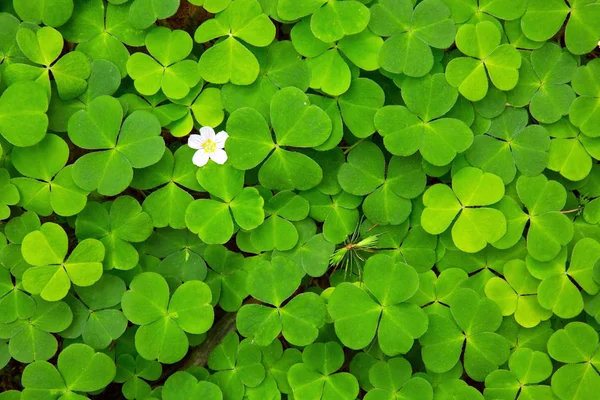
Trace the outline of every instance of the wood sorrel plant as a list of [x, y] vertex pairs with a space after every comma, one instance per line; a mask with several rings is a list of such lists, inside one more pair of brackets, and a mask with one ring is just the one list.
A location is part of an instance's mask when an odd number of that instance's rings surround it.
[[0, 389], [0, 399], [297, 400], [527, 400], [596, 400], [600, 391], [600, 167], [600, 0], [4, 0], [0, 2]]

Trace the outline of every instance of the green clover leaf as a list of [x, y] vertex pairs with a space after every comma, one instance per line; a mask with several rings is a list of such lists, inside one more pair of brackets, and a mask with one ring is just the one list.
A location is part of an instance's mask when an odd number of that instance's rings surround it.
[[507, 21], [512, 21], [522, 16], [526, 9], [527, 4], [517, 0], [510, 0], [500, 3], [483, 0], [469, 0], [465, 1], [453, 0], [442, 0], [451, 9], [453, 18], [458, 24], [480, 19], [487, 15]]
[[573, 322], [568, 324], [562, 329], [557, 330], [548, 341], [548, 353], [554, 359], [565, 364], [556, 371], [552, 377], [551, 384], [554, 393], [561, 398], [567, 399], [580, 400], [593, 397], [595, 392], [600, 388], [600, 376], [597, 371], [598, 361], [598, 355], [596, 350], [598, 343], [598, 334], [593, 328], [582, 322]]
[[184, 60], [191, 52], [193, 45], [193, 41], [187, 32], [180, 30], [172, 31], [165, 27], [156, 27], [149, 31], [145, 39], [145, 44], [151, 56], [144, 53], [135, 53], [127, 60], [127, 71], [134, 81], [136, 89], [143, 95], [155, 95], [160, 89], [168, 98], [181, 99], [188, 95], [190, 89], [197, 85], [200, 80], [200, 70], [198, 64], [192, 60]]
[[548, 165], [551, 142], [548, 131], [540, 125], [528, 125], [528, 114], [525, 109], [507, 108], [502, 114], [492, 120], [489, 130], [486, 134], [476, 136], [471, 147], [465, 152], [468, 163], [490, 173], [500, 176], [506, 185], [513, 181], [518, 171], [527, 176], [538, 176]]
[[433, 399], [433, 390], [430, 383], [421, 377], [412, 377], [412, 368], [408, 361], [401, 357], [393, 358], [386, 362], [380, 361], [373, 365], [369, 370], [369, 379], [374, 388], [365, 395], [365, 400], [374, 400], [388, 398], [405, 398], [411, 400], [420, 400]]
[[0, 220], [5, 220], [10, 216], [11, 212], [10, 208], [7, 206], [15, 205], [20, 202], [20, 195], [17, 187], [11, 181], [9, 173], [6, 169], [2, 168], [0, 171]]
[[103, 271], [102, 264], [105, 254], [104, 246], [100, 241], [93, 239], [82, 240], [65, 260], [68, 250], [68, 240], [67, 235], [61, 226], [53, 223], [45, 223], [39, 229], [28, 234], [23, 240], [21, 251], [26, 262], [34, 266], [23, 273], [23, 287], [29, 292], [40, 296], [46, 301], [57, 301], [62, 299], [67, 295], [72, 283], [78, 286], [91, 286], [101, 278]]
[[527, 9], [521, 20], [521, 26], [525, 35], [531, 40], [542, 41], [550, 39], [563, 25], [565, 20], [569, 15], [569, 20], [566, 25], [565, 44], [571, 53], [578, 55], [587, 53], [597, 46], [598, 39], [600, 39], [600, 26], [597, 22], [600, 12], [600, 6], [595, 2], [591, 2], [572, 0], [567, 3], [563, 0], [553, 0], [547, 3], [539, 0], [534, 0], [527, 4]]
[[129, 51], [126, 46], [143, 46], [146, 34], [146, 30], [134, 28], [134, 21], [130, 22], [129, 14], [132, 2], [121, 5], [114, 4], [110, 2], [107, 4], [100, 0], [81, 1], [77, 0], [72, 18], [59, 29], [66, 40], [78, 44], [76, 50], [85, 54], [94, 61], [99, 60], [106, 60], [114, 64], [119, 70], [121, 78], [127, 77], [126, 65], [130, 55]]
[[342, 367], [344, 360], [344, 354], [340, 345], [333, 342], [311, 344], [304, 349], [302, 356], [302, 362], [292, 366], [288, 373], [288, 379], [295, 396], [302, 398], [319, 398], [325, 400], [352, 400], [358, 396], [359, 388], [358, 382], [354, 376], [346, 372], [334, 373]]
[[10, 339], [8, 343], [8, 351], [11, 357], [20, 362], [25, 363], [30, 363], [36, 361], [46, 361], [54, 356], [58, 347], [58, 343], [52, 333], [60, 332], [67, 328], [73, 320], [73, 314], [67, 303], [60, 301], [52, 302], [48, 302], [37, 296], [33, 296], [34, 304], [31, 310], [33, 314], [27, 319], [18, 319], [10, 323], [4, 324], [0, 324], [0, 337], [4, 339]]
[[572, 86], [576, 93], [581, 96], [575, 99], [571, 105], [569, 112], [569, 118], [572, 124], [580, 129], [586, 135], [593, 138], [600, 136], [600, 130], [598, 130], [598, 120], [599, 116], [598, 105], [600, 101], [600, 80], [597, 76], [600, 71], [600, 63], [593, 60], [585, 66], [579, 67], [572, 81]]
[[[360, 349], [369, 345], [377, 332], [378, 343], [384, 353], [390, 356], [407, 353], [412, 346], [414, 341], [427, 331], [427, 321], [426, 314], [415, 304], [405, 302], [418, 290], [418, 275], [412, 267], [402, 263], [395, 263], [391, 257], [386, 255], [375, 255], [366, 261], [364, 269], [364, 283], [367, 290], [375, 297], [376, 301], [372, 299], [366, 291], [351, 283], [343, 283], [336, 287], [329, 299], [329, 312], [334, 321], [336, 333], [344, 345], [353, 349]], [[390, 282], [398, 282], [394, 286], [390, 286]], [[358, 325], [358, 321], [363, 321]]]
[[221, 390], [218, 386], [213, 383], [206, 381], [198, 381], [195, 376], [187, 372], [180, 371], [171, 375], [164, 384], [162, 395], [164, 400], [175, 400], [183, 398], [200, 398], [210, 400], [221, 400], [223, 397]]
[[34, 145], [38, 143], [45, 137], [49, 121], [46, 113], [48, 109], [49, 101], [48, 95], [44, 90], [43, 86], [35, 82], [27, 81], [22, 81], [14, 84], [5, 90], [0, 99], [0, 133], [11, 145], [22, 147], [26, 147]]
[[84, 155], [77, 160], [73, 166], [73, 180], [80, 188], [90, 191], [96, 190], [103, 195], [116, 195], [125, 190], [133, 178], [133, 168], [145, 168], [158, 162], [162, 157], [165, 149], [164, 140], [160, 135], [160, 125], [156, 117], [146, 111], [137, 111], [127, 117], [121, 126], [123, 111], [120, 104], [116, 99], [109, 96], [100, 96], [91, 101], [87, 109], [79, 111], [73, 115], [69, 121], [69, 138], [79, 147], [92, 150], [103, 150]]
[[165, 19], [175, 14], [179, 8], [180, 0], [166, 0], [162, 1], [150, 0], [134, 0], [129, 11], [129, 21], [136, 29], [146, 29], [155, 23], [157, 19]]
[[471, 101], [478, 101], [484, 98], [488, 91], [488, 75], [494, 86], [501, 90], [506, 91], [513, 89], [519, 81], [519, 69], [521, 65], [521, 57], [515, 48], [507, 44], [501, 45], [501, 32], [496, 25], [488, 21], [482, 21], [475, 25], [465, 24], [459, 29], [456, 36], [456, 42], [458, 49], [469, 57], [458, 57], [449, 62], [446, 71], [446, 77], [449, 84], [458, 89], [461, 94]]
[[428, 369], [438, 373], [446, 372], [456, 365], [463, 351], [463, 345], [466, 340], [466, 346], [464, 352], [464, 368], [468, 375], [476, 381], [483, 381], [491, 373], [508, 360], [510, 352], [508, 342], [505, 338], [495, 332], [500, 327], [502, 320], [502, 315], [499, 307], [491, 300], [480, 296], [472, 290], [464, 288], [455, 291], [451, 299], [450, 308], [452, 319], [436, 314], [429, 314], [429, 329], [420, 339], [423, 361]]
[[129, 196], [121, 196], [111, 203], [104, 203], [90, 202], [78, 216], [75, 225], [77, 237], [81, 240], [92, 238], [101, 241], [106, 249], [105, 266], [107, 270], [113, 269], [128, 270], [135, 267], [139, 259], [139, 254], [132, 244], [142, 242], [149, 238], [153, 230], [152, 218], [146, 213], [135, 199]]
[[210, 289], [206, 284], [200, 281], [192, 281], [182, 284], [170, 297], [167, 282], [161, 275], [151, 272], [145, 272], [136, 276], [130, 285], [130, 289], [123, 295], [122, 302], [123, 313], [132, 322], [140, 326], [135, 335], [135, 346], [140, 355], [146, 359], [151, 360], [158, 359], [159, 362], [170, 364], [181, 360], [187, 352], [189, 342], [185, 332], [193, 334], [200, 334], [206, 332], [212, 325], [214, 318], [214, 312], [210, 303], [212, 299]]
[[199, 61], [199, 65], [203, 80], [213, 83], [222, 84], [229, 82], [238, 85], [251, 85], [259, 75], [259, 65], [255, 55], [238, 40], [241, 40], [253, 46], [266, 47], [272, 42], [275, 36], [275, 27], [267, 15], [263, 13], [261, 6], [256, 0], [244, 0], [234, 2], [223, 11], [218, 13], [214, 19], [209, 19], [199, 26], [194, 35], [194, 40], [200, 44], [224, 36], [229, 36], [219, 42], [202, 54]]
[[576, 60], [570, 53], [554, 43], [548, 42], [542, 47], [531, 52], [529, 57], [523, 57], [521, 67], [519, 71], [519, 80], [517, 85], [507, 93], [508, 103], [516, 107], [528, 105], [531, 115], [540, 122], [548, 124], [556, 122], [569, 113], [569, 109], [576, 96], [573, 90], [568, 84], [573, 78], [577, 70]]
[[407, 106], [386, 106], [380, 109], [375, 116], [375, 125], [379, 132], [383, 136], [386, 149], [396, 156], [409, 156], [419, 150], [425, 160], [434, 165], [439, 166], [447, 165], [460, 153], [466, 150], [471, 146], [473, 139], [473, 133], [464, 122], [453, 118], [441, 118], [455, 105], [458, 94], [448, 83], [442, 73], [419, 78], [411, 78], [403, 81], [401, 94]]
[[71, 392], [81, 392], [85, 393], [97, 391], [107, 386], [115, 376], [116, 368], [112, 359], [104, 353], [97, 353], [90, 347], [84, 344], [74, 343], [63, 350], [58, 356], [57, 367], [45, 361], [39, 361], [29, 365], [23, 373], [22, 380], [24, 396], [31, 396], [44, 395], [50, 397]]
[[313, 293], [306, 293], [295, 296], [291, 301], [282, 307], [282, 303], [294, 293], [299, 286], [302, 275], [296, 264], [286, 258], [276, 257], [270, 262], [260, 263], [249, 272], [247, 284], [248, 291], [251, 296], [275, 307], [251, 304], [242, 306], [237, 315], [236, 324], [239, 331], [243, 336], [252, 338], [255, 343], [261, 346], [267, 346], [281, 333], [288, 342], [300, 346], [310, 345], [317, 337], [319, 330], [325, 323], [326, 309], [322, 298]]
[[550, 358], [546, 353], [525, 348], [517, 348], [509, 358], [509, 370], [498, 370], [491, 373], [486, 379], [485, 384], [486, 384], [485, 395], [495, 398], [516, 398], [517, 394], [519, 398], [552, 398], [554, 395], [550, 386], [542, 385], [537, 385], [541, 382], [547, 379], [552, 373], [552, 364]]
[[213, 306], [219, 305], [224, 310], [230, 312], [237, 311], [241, 306], [244, 299], [248, 296], [247, 283], [247, 279], [248, 273], [243, 269], [244, 265], [244, 258], [240, 254], [227, 250], [224, 246], [216, 245], [212, 245], [205, 248], [204, 255], [206, 261], [210, 268], [205, 282], [210, 286], [213, 296]]
[[66, 23], [72, 15], [74, 7], [73, 0], [52, 0], [48, 2], [40, 0], [35, 0], [31, 1], [27, 0], [13, 0], [14, 9], [22, 20], [36, 24], [44, 24], [53, 27], [58, 27]]
[[379, 52], [379, 61], [383, 69], [395, 74], [402, 73], [411, 77], [421, 77], [430, 72], [434, 64], [434, 59], [431, 47], [442, 49], [448, 48], [453, 44], [456, 33], [455, 23], [450, 17], [450, 10], [441, 0], [429, 0], [421, 2], [414, 9], [411, 0], [383, 0], [371, 6], [371, 18], [368, 27], [376, 34], [388, 37]]
[[247, 340], [240, 343], [238, 335], [234, 332], [230, 332], [224, 337], [222, 341], [210, 354], [208, 360], [208, 367], [216, 372], [210, 376], [209, 381], [218, 385], [223, 392], [224, 398], [237, 399], [242, 399], [247, 389], [259, 386], [265, 379], [266, 374], [265, 369], [261, 362], [262, 358], [261, 348]]
[[493, 208], [481, 207], [492, 205], [501, 200], [504, 193], [504, 185], [499, 177], [493, 174], [485, 173], [479, 169], [471, 167], [467, 167], [460, 170], [454, 177], [452, 181], [452, 189], [446, 185], [438, 184], [431, 187], [424, 193], [423, 200], [425, 208], [421, 216], [421, 223], [426, 232], [433, 234], [441, 234], [451, 225], [457, 215], [459, 216], [452, 228], [452, 238], [456, 246], [463, 251], [473, 253], [484, 249], [488, 243], [492, 243], [502, 238], [507, 232], [506, 217], [499, 211]]

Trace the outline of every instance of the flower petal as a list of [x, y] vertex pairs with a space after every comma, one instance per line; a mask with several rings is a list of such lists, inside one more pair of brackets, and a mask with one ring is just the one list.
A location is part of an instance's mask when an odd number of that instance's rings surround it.
[[200, 128], [200, 133], [203, 139], [206, 140], [215, 140], [215, 133], [213, 128], [211, 127], [206, 126]]
[[221, 131], [216, 135], [215, 139], [217, 146], [218, 149], [223, 149], [225, 145], [225, 142], [229, 136], [225, 131]]
[[211, 159], [216, 163], [221, 165], [225, 163], [228, 159], [227, 155], [225, 151], [221, 149], [217, 149], [216, 151], [210, 154], [210, 159]]
[[188, 141], [188, 146], [192, 148], [197, 150], [201, 149], [202, 145], [202, 144], [205, 140], [203, 139], [201, 135], [193, 134], [189, 136]]
[[209, 159], [209, 154], [208, 154], [202, 150], [196, 152], [195, 153], [192, 160], [194, 165], [199, 166], [197, 167], [202, 167], [207, 164], [207, 163]]

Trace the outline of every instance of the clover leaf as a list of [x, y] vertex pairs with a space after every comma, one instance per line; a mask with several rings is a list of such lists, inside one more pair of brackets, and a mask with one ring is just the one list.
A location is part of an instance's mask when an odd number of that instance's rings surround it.
[[25, 363], [30, 363], [36, 361], [46, 361], [54, 356], [58, 347], [57, 339], [51, 334], [59, 332], [67, 328], [73, 320], [73, 314], [67, 304], [61, 301], [53, 302], [47, 302], [38, 296], [34, 296], [33, 313], [28, 319], [18, 319], [10, 323], [4, 324], [0, 324], [0, 337], [3, 339], [10, 339], [8, 345], [8, 351], [11, 357], [20, 362]]
[[554, 0], [548, 3], [538, 0], [534, 0], [527, 4], [527, 9], [521, 20], [521, 26], [525, 35], [531, 40], [544, 41], [550, 39], [562, 26], [568, 15], [569, 20], [566, 25], [565, 38], [565, 43], [570, 52], [577, 55], [587, 53], [595, 47], [600, 37], [600, 26], [595, 22], [600, 14], [600, 6], [595, 2], [589, 2], [573, 0], [566, 2], [562, 0]]
[[69, 149], [67, 143], [60, 137], [49, 133], [41, 142], [33, 146], [22, 148], [15, 148], [12, 154], [13, 165], [24, 177], [13, 178], [12, 182], [18, 190], [20, 197], [19, 205], [28, 210], [33, 211], [42, 216], [47, 216], [53, 213], [63, 216], [72, 216], [80, 212], [86, 205], [89, 192], [80, 188], [74, 183], [72, 175], [72, 166], [65, 166], [69, 155]]
[[374, 388], [365, 395], [366, 400], [389, 398], [404, 398], [414, 400], [433, 398], [433, 390], [430, 383], [426, 380], [420, 377], [412, 377], [412, 368], [408, 361], [401, 357], [391, 359], [386, 362], [380, 361], [371, 367], [369, 371], [369, 379]]
[[295, 297], [283, 307], [282, 303], [294, 293], [299, 286], [302, 275], [296, 264], [286, 258], [277, 257], [268, 262], [260, 263], [249, 272], [247, 286], [249, 294], [254, 298], [274, 306], [274, 308], [256, 304], [245, 305], [238, 311], [236, 323], [239, 332], [246, 337], [251, 337], [255, 343], [261, 346], [269, 345], [281, 333], [289, 343], [299, 346], [305, 346], [311, 344], [317, 337], [319, 330], [325, 323], [326, 311], [325, 305], [321, 297], [313, 293], [304, 293]]
[[546, 353], [525, 348], [517, 348], [509, 359], [509, 370], [498, 370], [491, 373], [486, 379], [486, 385], [485, 394], [495, 398], [527, 398], [529, 397], [538, 398], [546, 397], [551, 398], [554, 396], [550, 386], [542, 385], [537, 384], [547, 379], [552, 374], [552, 364], [550, 358]]
[[534, 178], [522, 176], [517, 180], [517, 190], [519, 197], [527, 209], [529, 218], [529, 229], [527, 233], [527, 247], [529, 255], [539, 261], [550, 261], [560, 253], [561, 247], [569, 243], [573, 235], [573, 228], [567, 216], [558, 212], [563, 208], [566, 201], [566, 192], [563, 186], [556, 181], [548, 180], [543, 174]]
[[27, 0], [13, 0], [13, 5], [16, 12], [22, 20], [36, 24], [42, 23], [52, 27], [58, 27], [66, 23], [72, 15], [74, 7], [73, 0], [53, 0], [49, 1], [35, 0], [31, 1]]
[[185, 213], [188, 206], [195, 198], [186, 190], [200, 191], [201, 187], [195, 179], [196, 169], [192, 162], [194, 150], [186, 146], [181, 146], [174, 154], [167, 148], [160, 161], [152, 166], [135, 170], [131, 186], [138, 189], [145, 190], [156, 189], [145, 198], [142, 207], [150, 216], [155, 227], [160, 228], [169, 226], [175, 229], [181, 229], [185, 227]]
[[507, 95], [509, 104], [519, 108], [528, 104], [531, 115], [540, 122], [548, 124], [556, 122], [569, 113], [569, 109], [576, 96], [573, 90], [568, 84], [573, 78], [576, 72], [576, 60], [570, 53], [554, 43], [548, 42], [542, 47], [531, 52], [529, 57], [523, 57], [521, 67], [519, 71], [519, 82]]
[[202, 199], [191, 202], [187, 208], [185, 215], [185, 221], [189, 230], [198, 234], [203, 241], [209, 244], [222, 244], [227, 242], [232, 236], [234, 232], [234, 220], [243, 229], [251, 230], [262, 224], [264, 219], [263, 199], [255, 188], [243, 188], [244, 171], [240, 171], [229, 165], [219, 165], [215, 163], [210, 163], [198, 170], [197, 176], [198, 180], [205, 189], [219, 197], [223, 202], [210, 199]]
[[109, 270], [114, 268], [124, 270], [133, 269], [136, 265], [140, 256], [131, 243], [142, 242], [152, 235], [153, 226], [151, 217], [146, 213], [134, 198], [127, 196], [120, 196], [114, 202], [103, 204], [91, 201], [78, 216], [75, 224], [77, 237], [81, 240], [91, 238], [101, 241], [106, 249], [105, 267]]
[[307, 96], [297, 88], [290, 87], [281, 90], [274, 96], [271, 105], [271, 117], [276, 143], [274, 143], [269, 127], [263, 117], [255, 110], [248, 108], [239, 109], [232, 114], [227, 123], [227, 131], [230, 136], [226, 143], [226, 150], [229, 156], [229, 160], [236, 169], [246, 170], [254, 168], [266, 159], [259, 171], [259, 180], [266, 188], [278, 190], [289, 190], [293, 189], [306, 190], [318, 185], [322, 178], [322, 171], [317, 163], [302, 153], [285, 150], [285, 146], [300, 148], [316, 146], [325, 142], [331, 134], [332, 124], [328, 115], [316, 105], [311, 105]]
[[179, 30], [172, 31], [165, 27], [156, 27], [149, 31], [145, 39], [145, 44], [151, 56], [143, 53], [135, 53], [127, 60], [127, 71], [134, 81], [135, 87], [143, 95], [155, 95], [160, 89], [168, 97], [176, 99], [184, 98], [189, 92], [200, 80], [200, 71], [197, 63], [192, 60], [183, 60], [190, 55], [193, 44], [192, 40], [187, 32]]
[[240, 254], [227, 250], [224, 246], [216, 245], [212, 245], [205, 248], [204, 255], [206, 261], [210, 267], [207, 277], [205, 281], [211, 288], [213, 300], [213, 306], [219, 305], [223, 310], [230, 312], [237, 311], [241, 306], [244, 299], [248, 296], [247, 281], [248, 273], [243, 269], [244, 265], [244, 258]]
[[494, 86], [501, 90], [505, 91], [513, 89], [519, 81], [519, 69], [521, 65], [521, 57], [515, 48], [507, 44], [501, 45], [501, 32], [496, 25], [488, 21], [482, 21], [475, 25], [465, 24], [459, 29], [456, 36], [456, 45], [461, 52], [468, 56], [455, 58], [449, 62], [445, 73], [449, 84], [458, 89], [461, 94], [471, 101], [478, 101], [484, 98], [488, 91], [488, 75]]
[[459, 216], [452, 228], [452, 238], [455, 244], [460, 250], [473, 253], [482, 250], [488, 243], [492, 243], [502, 238], [507, 230], [506, 217], [499, 211], [493, 208], [483, 207], [498, 203], [504, 194], [504, 185], [499, 177], [493, 174], [485, 173], [479, 169], [471, 167], [467, 167], [460, 170], [454, 177], [452, 181], [452, 190], [448, 185], [437, 184], [428, 189], [424, 194], [423, 201], [425, 208], [421, 216], [421, 223], [426, 232], [433, 234], [439, 234], [445, 231], [452, 223], [457, 215]]
[[447, 372], [458, 363], [466, 340], [466, 345], [464, 349], [464, 367], [467, 374], [476, 381], [483, 381], [491, 373], [508, 360], [510, 352], [507, 340], [502, 336], [496, 333], [502, 322], [502, 315], [499, 307], [492, 300], [479, 296], [474, 290], [463, 288], [454, 292], [450, 304], [451, 318], [435, 314], [429, 314], [429, 330], [419, 339], [422, 346], [422, 355], [425, 365], [429, 370], [439, 373]]
[[3, 92], [0, 98], [0, 134], [11, 144], [15, 146], [24, 147], [32, 146], [40, 142], [46, 134], [49, 121], [46, 113], [48, 109], [49, 102], [48, 95], [44, 90], [43, 86], [35, 82], [27, 81], [20, 81], [12, 85]]
[[22, 375], [23, 396], [44, 396], [51, 398], [61, 394], [64, 395], [70, 392], [77, 392], [88, 393], [102, 389], [110, 383], [116, 374], [116, 368], [112, 359], [104, 353], [97, 353], [87, 345], [75, 343], [65, 348], [58, 356], [57, 367], [45, 361], [38, 361], [27, 366]]
[[379, 62], [384, 70], [397, 74], [401, 73], [413, 77], [421, 77], [430, 72], [434, 64], [434, 59], [431, 47], [441, 49], [449, 48], [453, 43], [456, 32], [455, 24], [450, 15], [450, 9], [440, 0], [429, 0], [421, 2], [413, 9], [413, 3], [409, 0], [385, 0], [374, 4], [371, 8], [371, 18], [368, 26], [373, 32], [379, 35], [389, 37], [384, 43], [379, 52]]
[[137, 29], [137, 20], [130, 22], [129, 14], [132, 3], [126, 3], [121, 5], [109, 2], [107, 4], [101, 0], [91, 0], [86, 2], [78, 1], [74, 10], [73, 17], [59, 29], [67, 41], [78, 44], [76, 50], [85, 54], [92, 60], [106, 60], [114, 64], [118, 69], [122, 79], [128, 75], [126, 65], [130, 55], [126, 45], [136, 47], [143, 46], [146, 33], [145, 29]]
[[514, 313], [516, 321], [522, 326], [527, 327], [533, 327], [538, 325], [542, 321], [547, 320], [553, 314], [541, 306], [538, 300], [538, 289], [540, 281], [531, 275], [527, 269], [526, 263], [521, 260], [514, 260], [504, 265], [503, 271], [505, 279], [494, 277], [489, 280], [485, 287], [485, 292], [486, 296], [497, 303], [505, 317]]
[[[353, 349], [360, 349], [366, 347], [373, 339], [376, 332], [380, 348], [385, 354], [391, 356], [407, 353], [413, 345], [413, 341], [425, 333], [427, 329], [427, 320], [426, 315], [417, 305], [405, 302], [418, 290], [418, 275], [412, 267], [402, 263], [395, 263], [391, 257], [383, 254], [373, 256], [366, 261], [364, 269], [364, 283], [367, 290], [375, 297], [376, 301], [371, 298], [367, 292], [351, 283], [343, 283], [336, 287], [329, 299], [329, 311], [334, 321], [336, 333], [344, 345]], [[360, 331], [357, 324], [358, 320], [362, 321]], [[391, 282], [398, 282], [393, 287], [388, 284]]]
[[548, 353], [554, 359], [565, 364], [556, 371], [552, 377], [551, 383], [553, 392], [558, 396], [565, 399], [581, 400], [593, 397], [595, 392], [600, 389], [600, 377], [596, 369], [598, 364], [597, 357], [598, 334], [593, 328], [583, 322], [571, 322], [562, 329], [557, 330], [548, 341]]
[[262, 383], [265, 378], [265, 369], [261, 362], [262, 360], [262, 354], [260, 348], [256, 345], [248, 341], [244, 341], [240, 343], [238, 335], [234, 332], [230, 332], [224, 337], [222, 341], [210, 354], [208, 360], [208, 367], [216, 373], [210, 376], [209, 381], [218, 385], [221, 389], [225, 398], [237, 400], [243, 399], [247, 388], [256, 387]]
[[134, 0], [129, 11], [129, 21], [135, 28], [142, 29], [146, 29], [155, 23], [157, 19], [165, 19], [175, 14], [180, 6], [180, 0], [166, 0], [158, 2], [154, 0]]
[[165, 382], [162, 393], [163, 399], [168, 400], [174, 400], [184, 398], [200, 398], [210, 400], [219, 400], [223, 398], [221, 390], [218, 386], [213, 383], [206, 381], [198, 381], [195, 376], [187, 372], [180, 371], [171, 375]]
[[187, 352], [189, 342], [185, 332], [193, 334], [200, 334], [206, 332], [212, 325], [214, 318], [214, 312], [210, 303], [212, 299], [210, 289], [203, 281], [192, 281], [184, 283], [170, 297], [167, 282], [161, 275], [151, 272], [146, 272], [137, 275], [131, 283], [130, 288], [123, 296], [121, 303], [125, 316], [133, 323], [140, 326], [135, 335], [135, 345], [139, 354], [146, 359], [151, 360], [157, 359], [162, 363], [172, 364], [182, 359]]
[[122, 390], [123, 395], [129, 399], [150, 397], [151, 391], [151, 386], [145, 381], [155, 381], [160, 378], [162, 371], [162, 366], [159, 362], [146, 360], [140, 356], [134, 357], [129, 354], [123, 354], [116, 358], [116, 365], [117, 369], [114, 381], [118, 383], [123, 383]]
[[275, 27], [267, 15], [263, 13], [261, 6], [256, 0], [243, 0], [234, 2], [223, 11], [218, 13], [214, 19], [209, 19], [199, 26], [194, 35], [194, 40], [199, 43], [204, 43], [223, 36], [228, 36], [228, 38], [221, 40], [202, 54], [199, 61], [199, 65], [203, 79], [209, 82], [221, 84], [229, 82], [238, 85], [248, 85], [254, 82], [258, 76], [259, 70], [258, 62], [254, 54], [238, 40], [242, 40], [252, 46], [265, 47], [272, 42], [275, 36]]
[[[160, 259], [160, 262], [151, 269], [151, 272], [156, 272], [160, 274], [168, 280], [174, 279], [178, 282], [177, 285], [181, 283], [193, 280], [204, 280], [207, 276], [207, 268], [203, 258], [203, 254], [207, 246], [193, 233], [185, 229], [178, 229], [164, 228], [155, 230], [145, 243], [144, 250], [145, 253]], [[213, 300], [216, 301], [217, 297], [213, 294]]]
[[447, 165], [460, 153], [468, 149], [473, 141], [473, 133], [464, 122], [453, 118], [440, 118], [450, 111], [456, 102], [458, 95], [457, 91], [450, 86], [443, 74], [435, 74], [420, 78], [414, 78], [406, 79], [402, 85], [401, 93], [406, 106], [386, 106], [380, 109], [375, 116], [375, 125], [380, 133], [384, 138], [384, 144], [387, 150], [398, 156], [410, 156], [418, 150], [426, 161], [437, 166]]
[[34, 300], [20, 289], [20, 285], [12, 280], [11, 273], [7, 270], [3, 268], [0, 272], [0, 323], [11, 323], [19, 319], [27, 319], [31, 317], [36, 309]]
[[527, 4], [516, 0], [510, 0], [499, 3], [482, 0], [470, 0], [466, 1], [448, 0], [443, 0], [446, 5], [451, 9], [453, 19], [458, 23], [462, 23], [481, 20], [486, 16], [490, 16], [507, 21], [512, 21], [522, 16], [526, 9]]
[[586, 65], [579, 67], [576, 72], [571, 84], [576, 93], [580, 96], [575, 99], [571, 105], [569, 112], [569, 118], [572, 124], [580, 129], [586, 135], [594, 138], [600, 136], [597, 123], [599, 114], [598, 107], [598, 103], [600, 100], [600, 81], [597, 76], [600, 69], [600, 62], [593, 60]]
[[425, 174], [422, 170], [419, 157], [415, 155], [407, 158], [393, 156], [387, 168], [387, 178], [384, 178], [385, 168], [384, 155], [378, 147], [371, 142], [363, 142], [348, 154], [348, 162], [340, 167], [338, 177], [340, 185], [345, 192], [360, 196], [368, 194], [363, 203], [363, 210], [366, 217], [376, 224], [391, 224], [396, 225], [406, 221], [412, 210], [410, 199], [417, 197], [425, 188]]
[[68, 250], [68, 237], [62, 227], [53, 223], [45, 223], [39, 229], [28, 234], [23, 240], [21, 251], [26, 262], [35, 267], [27, 269], [23, 275], [23, 286], [28, 292], [41, 296], [44, 300], [51, 301], [61, 300], [67, 295], [72, 283], [78, 286], [90, 286], [100, 279], [103, 271], [102, 264], [105, 254], [104, 246], [100, 241], [93, 239], [82, 240], [74, 249], [65, 261]]
[[20, 200], [20, 194], [15, 185], [11, 183], [9, 172], [5, 169], [1, 168], [0, 171], [0, 220], [5, 220], [10, 216], [11, 212], [10, 208], [7, 206], [16, 205]]
[[538, 176], [549, 164], [549, 152], [551, 143], [548, 131], [542, 125], [528, 125], [528, 114], [526, 110], [514, 108], [506, 108], [502, 114], [492, 120], [489, 130], [486, 134], [476, 136], [471, 147], [465, 153], [468, 162], [486, 172], [492, 173], [501, 177], [506, 185], [512, 182], [518, 171], [527, 176]]
[[124, 281], [116, 276], [105, 274], [100, 280], [90, 287], [79, 287], [74, 290], [81, 301], [74, 299], [66, 299], [72, 309], [76, 308], [81, 309], [84, 318], [76, 324], [72, 324], [66, 332], [61, 332], [62, 336], [74, 338], [81, 336], [84, 343], [97, 350], [105, 349], [115, 340], [119, 338], [125, 331], [128, 321], [121, 311], [115, 308], [120, 302], [122, 296], [126, 289]]
[[128, 116], [122, 124], [123, 110], [119, 102], [115, 98], [108, 96], [100, 96], [91, 101], [87, 109], [79, 111], [73, 115], [69, 121], [68, 133], [72, 142], [82, 148], [92, 150], [102, 150], [87, 154], [79, 158], [73, 165], [73, 180], [80, 188], [90, 191], [96, 190], [102, 195], [116, 195], [125, 190], [133, 178], [133, 168], [145, 168], [158, 162], [162, 157], [165, 149], [164, 140], [160, 135], [160, 125], [156, 117], [146, 111], [137, 111]]

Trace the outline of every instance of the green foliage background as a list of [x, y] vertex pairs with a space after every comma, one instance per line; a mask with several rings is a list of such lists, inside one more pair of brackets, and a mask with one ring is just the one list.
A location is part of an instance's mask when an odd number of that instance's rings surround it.
[[[594, 400], [600, 392], [600, 71], [600, 0], [5, 0], [0, 7], [0, 400], [160, 399], [165, 400], [400, 400]], [[228, 132], [221, 160], [197, 167], [199, 154], [186, 141], [198, 131]]]

